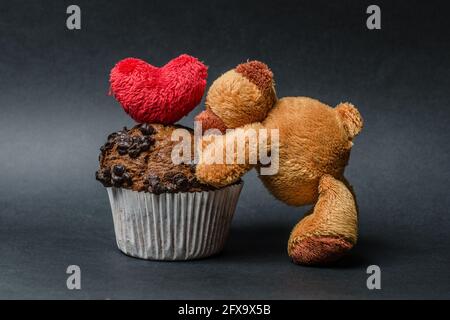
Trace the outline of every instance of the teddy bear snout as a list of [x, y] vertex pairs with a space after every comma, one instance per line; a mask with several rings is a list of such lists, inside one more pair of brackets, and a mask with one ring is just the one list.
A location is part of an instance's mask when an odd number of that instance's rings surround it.
[[202, 133], [210, 129], [217, 129], [224, 133], [226, 132], [227, 127], [220, 117], [219, 117], [213, 112], [209, 109], [207, 109], [196, 116], [195, 121], [197, 121], [201, 123], [202, 129]]

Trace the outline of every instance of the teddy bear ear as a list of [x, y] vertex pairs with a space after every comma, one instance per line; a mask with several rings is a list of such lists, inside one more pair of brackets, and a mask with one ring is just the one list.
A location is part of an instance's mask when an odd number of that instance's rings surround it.
[[265, 63], [255, 60], [249, 61], [245, 63], [239, 64], [235, 69], [235, 71], [243, 76], [258, 87], [262, 92], [270, 92], [273, 88], [273, 73], [269, 67]]
[[337, 105], [335, 109], [343, 123], [345, 129], [349, 137], [352, 138], [359, 134], [363, 127], [363, 120], [359, 112], [353, 104], [346, 102]]

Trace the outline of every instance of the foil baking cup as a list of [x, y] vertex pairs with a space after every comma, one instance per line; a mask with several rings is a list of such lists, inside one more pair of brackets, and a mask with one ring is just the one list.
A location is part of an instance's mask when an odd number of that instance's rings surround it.
[[187, 260], [201, 258], [213, 255], [219, 252], [223, 249], [228, 235], [231, 222], [243, 184], [241, 183], [213, 191], [168, 193], [158, 195], [150, 193], [138, 192], [121, 188], [107, 188], [112, 211], [117, 245], [120, 250], [126, 254], [135, 257], [152, 260]]

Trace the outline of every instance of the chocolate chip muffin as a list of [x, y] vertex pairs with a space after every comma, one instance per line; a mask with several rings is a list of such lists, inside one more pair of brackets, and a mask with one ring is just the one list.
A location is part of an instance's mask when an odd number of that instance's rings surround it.
[[190, 159], [189, 163], [174, 164], [172, 160], [172, 151], [174, 146], [180, 142], [171, 140], [172, 133], [176, 129], [181, 128], [185, 129], [191, 134], [193, 143], [193, 130], [188, 128], [177, 125], [166, 126], [159, 124], [141, 124], [129, 129], [125, 128], [108, 136], [107, 141], [100, 149], [101, 153], [99, 157], [100, 167], [96, 174], [96, 179], [106, 187], [125, 188], [140, 192], [148, 192], [156, 194], [184, 192], [197, 192], [215, 190], [215, 188], [201, 183], [195, 178], [195, 166], [193, 162], [193, 152], [194, 148], [192, 144]]
[[[113, 217], [117, 246], [125, 254], [135, 257], [154, 260], [187, 260], [210, 256], [223, 249], [242, 186], [242, 182], [221, 188], [216, 188], [202, 184], [195, 178], [195, 166], [193, 162], [194, 139], [192, 130], [178, 125], [141, 124], [129, 129], [125, 128], [109, 135], [106, 142], [101, 148], [99, 159], [100, 167], [96, 174], [96, 179], [106, 187], [110, 202]], [[172, 159], [172, 152], [182, 151], [183, 148], [174, 149], [180, 141], [172, 141], [172, 133], [179, 128], [186, 129], [191, 136], [191, 154], [187, 156], [181, 155], [185, 162], [176, 165]]]

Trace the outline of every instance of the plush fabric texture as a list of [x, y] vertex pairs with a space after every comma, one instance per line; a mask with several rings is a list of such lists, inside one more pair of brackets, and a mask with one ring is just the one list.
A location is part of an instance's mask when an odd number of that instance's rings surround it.
[[294, 262], [298, 264], [309, 265], [326, 265], [334, 262], [338, 260], [352, 248], [353, 244], [347, 242], [346, 240], [339, 237], [319, 235], [315, 236], [301, 238], [290, 246], [289, 254]]
[[190, 112], [201, 100], [205, 90], [207, 74], [207, 67], [196, 58], [183, 54], [160, 68], [153, 66], [142, 60], [134, 58], [123, 59], [111, 70], [110, 77], [111, 92], [120, 103], [125, 111], [136, 121], [142, 123], [158, 123], [167, 125], [175, 123]]
[[254, 122], [258, 122], [264, 120], [268, 112], [276, 100], [275, 91], [270, 88], [266, 91], [261, 91], [256, 84], [242, 74], [237, 72], [234, 69], [227, 72], [216, 80], [211, 86], [207, 95], [205, 104], [207, 109], [209, 109], [222, 119], [222, 120], [228, 128], [236, 128]]
[[[363, 128], [363, 120], [357, 109], [350, 103], [340, 103], [337, 107], [333, 108], [317, 100], [306, 97], [288, 97], [277, 100], [275, 93], [273, 75], [265, 64], [252, 61], [240, 65], [224, 74], [213, 83], [207, 95], [206, 107], [222, 120], [228, 128], [254, 128], [279, 129], [279, 172], [274, 175], [260, 175], [261, 180], [270, 192], [278, 199], [290, 205], [297, 206], [314, 204], [313, 210], [293, 228], [288, 247], [288, 253], [295, 263], [310, 265], [325, 264], [337, 260], [354, 246], [357, 240], [357, 207], [353, 192], [343, 176], [353, 144], [353, 139]], [[223, 165], [209, 164], [204, 155], [197, 164], [196, 175], [201, 182], [220, 187], [237, 181], [241, 176], [254, 167], [260, 172], [261, 165], [240, 164], [236, 163]], [[213, 140], [209, 137], [203, 137], [206, 145], [217, 143], [221, 139], [226, 141], [228, 136], [236, 133], [232, 131]], [[256, 152], [251, 144], [246, 143], [247, 155]], [[216, 118], [215, 123], [220, 123]]]
[[251, 61], [249, 62], [238, 65], [235, 69], [236, 72], [241, 74], [251, 82], [255, 84], [265, 95], [268, 95], [273, 88], [273, 74], [269, 67], [265, 64], [261, 62], [257, 61]]
[[329, 175], [325, 175], [321, 177], [318, 190], [319, 192], [319, 198], [312, 211], [293, 228], [288, 244], [288, 253], [295, 262], [305, 264], [321, 264], [335, 261], [342, 255], [352, 248], [357, 241], [357, 216], [356, 204], [352, 194], [345, 184]]
[[298, 206], [310, 204], [317, 202], [319, 179], [326, 173], [338, 178], [342, 176], [348, 161], [352, 144], [350, 137], [344, 128], [344, 123], [338, 115], [336, 110], [314, 99], [303, 97], [287, 97], [279, 100], [263, 123], [267, 129], [278, 129], [281, 145], [279, 152], [280, 165], [278, 174], [271, 176], [261, 176], [262, 181], [275, 197], [290, 205]]
[[227, 128], [225, 124], [222, 120], [221, 118], [216, 115], [210, 110], [205, 110], [195, 117], [195, 121], [197, 121], [201, 122], [202, 126], [202, 133], [210, 129], [217, 129], [221, 131], [224, 134]]
[[[196, 175], [199, 180], [204, 182], [217, 188], [221, 188], [238, 181], [240, 177], [253, 167], [249, 160], [252, 155], [257, 160], [259, 156], [257, 145], [250, 140], [247, 131], [251, 129], [257, 131], [262, 127], [261, 123], [253, 123], [239, 128], [243, 130], [239, 133], [232, 129], [228, 131], [226, 135], [206, 135], [196, 147], [200, 149], [198, 153], [200, 158], [196, 168]], [[232, 165], [227, 161], [226, 157], [231, 155], [226, 154], [226, 150], [237, 150], [237, 143], [238, 139], [243, 139], [244, 145], [246, 151], [245, 158], [245, 164], [238, 164], [237, 153], [232, 154]], [[221, 157], [223, 163], [214, 163], [207, 159], [216, 159]], [[216, 150], [221, 150], [216, 146], [222, 146], [221, 154], [217, 155]], [[228, 146], [232, 143], [232, 147]]]

